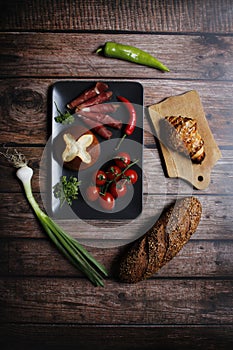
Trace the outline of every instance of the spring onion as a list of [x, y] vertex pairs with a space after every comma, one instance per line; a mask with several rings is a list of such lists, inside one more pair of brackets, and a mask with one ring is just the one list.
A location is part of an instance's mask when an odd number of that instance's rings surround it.
[[17, 177], [21, 180], [28, 200], [42, 226], [59, 251], [63, 253], [74, 266], [84, 273], [95, 286], [104, 286], [103, 280], [103, 276], [108, 276], [107, 271], [104, 266], [97, 262], [91, 254], [76, 240], [68, 234], [53, 220], [41, 210], [32, 193], [31, 181], [33, 174], [33, 170], [28, 166], [24, 156], [15, 149], [14, 153], [1, 153], [18, 169], [16, 173]]

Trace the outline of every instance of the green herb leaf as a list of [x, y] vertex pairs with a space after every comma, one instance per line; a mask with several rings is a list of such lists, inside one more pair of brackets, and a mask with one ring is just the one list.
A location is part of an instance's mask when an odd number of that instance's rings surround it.
[[72, 176], [68, 179], [67, 180], [67, 176], [61, 176], [60, 180], [57, 184], [53, 186], [53, 191], [55, 198], [59, 199], [60, 201], [60, 207], [62, 207], [66, 201], [69, 205], [72, 205], [73, 200], [77, 199], [78, 196], [79, 186], [82, 183], [78, 181], [76, 177]]
[[54, 101], [58, 114], [59, 115], [54, 118], [56, 122], [66, 125], [64, 124], [71, 124], [73, 123], [75, 119], [73, 115], [68, 111], [67, 111], [64, 113], [61, 112], [58, 108], [56, 103]]

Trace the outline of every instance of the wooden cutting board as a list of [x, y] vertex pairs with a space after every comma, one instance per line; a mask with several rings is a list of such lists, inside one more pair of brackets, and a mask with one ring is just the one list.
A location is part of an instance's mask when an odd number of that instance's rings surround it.
[[[221, 153], [216, 143], [208, 124], [198, 92], [194, 90], [192, 90], [181, 95], [169, 97], [161, 102], [148, 107], [149, 115], [160, 143], [167, 171], [169, 177], [179, 177], [191, 183], [196, 189], [205, 189], [209, 186], [210, 180], [211, 170], [216, 163], [221, 157]], [[166, 146], [162, 139], [161, 121], [167, 116], [180, 116], [178, 115], [190, 117], [197, 121], [197, 128], [204, 142], [204, 146], [206, 155], [205, 158], [201, 164], [195, 164], [188, 158]]]

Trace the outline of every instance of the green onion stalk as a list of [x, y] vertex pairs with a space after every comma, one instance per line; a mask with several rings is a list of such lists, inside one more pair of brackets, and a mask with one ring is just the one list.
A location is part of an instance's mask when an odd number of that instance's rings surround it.
[[1, 153], [18, 169], [16, 173], [17, 176], [21, 181], [23, 185], [27, 199], [31, 206], [36, 216], [49, 237], [61, 253], [78, 269], [96, 286], [104, 286], [103, 280], [103, 276], [107, 277], [108, 275], [107, 271], [103, 265], [97, 262], [93, 256], [75, 239], [68, 234], [53, 220], [41, 210], [32, 193], [31, 181], [33, 174], [33, 170], [28, 166], [24, 156], [16, 151], [10, 155], [9, 152]]

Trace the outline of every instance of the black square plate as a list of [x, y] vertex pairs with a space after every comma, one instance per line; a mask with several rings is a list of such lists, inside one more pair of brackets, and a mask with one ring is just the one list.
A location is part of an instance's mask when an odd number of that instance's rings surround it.
[[[92, 167], [78, 172], [74, 172], [66, 169], [57, 162], [52, 149], [51, 176], [51, 206], [52, 215], [59, 218], [69, 219], [69, 215], [70, 209], [66, 211], [66, 206], [59, 208], [59, 201], [54, 198], [52, 188], [59, 180], [61, 175], [76, 176], [81, 182], [80, 191], [77, 200], [73, 201], [71, 208], [74, 214], [83, 219], [134, 219], [141, 213], [142, 209], [143, 184], [142, 173], [143, 141], [143, 120], [144, 116], [143, 109], [143, 88], [141, 84], [137, 82], [125, 81], [102, 81], [109, 85], [109, 90], [113, 91], [113, 96], [109, 102], [119, 103], [117, 96], [122, 96], [128, 99], [134, 105], [137, 115], [137, 125], [132, 135], [128, 136], [123, 142], [119, 150], [115, 151], [114, 149], [123, 135], [125, 127], [129, 119], [129, 113], [124, 104], [120, 103], [120, 106], [114, 114], [114, 118], [119, 119], [123, 122], [122, 130], [117, 130], [107, 126], [112, 132], [112, 136], [110, 140], [106, 140], [96, 135], [100, 144], [101, 150], [99, 159]], [[112, 159], [119, 152], [125, 152], [129, 153], [132, 160], [137, 159], [137, 164], [133, 165], [131, 169], [135, 169], [138, 175], [138, 180], [133, 186], [133, 190], [130, 201], [121, 199], [117, 199], [115, 207], [112, 211], [104, 211], [94, 204], [87, 202], [84, 197], [85, 188], [90, 184], [93, 173], [101, 167], [104, 163], [104, 159]], [[52, 134], [51, 139], [52, 143], [67, 126], [57, 123], [54, 118], [58, 115], [56, 105], [61, 112], [66, 112], [66, 104], [72, 100], [84, 91], [94, 86], [96, 81], [75, 81], [60, 81], [54, 84], [51, 89], [52, 109]]]

